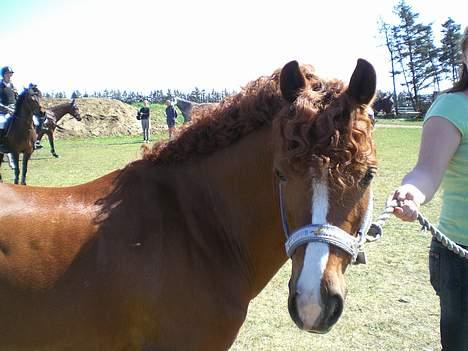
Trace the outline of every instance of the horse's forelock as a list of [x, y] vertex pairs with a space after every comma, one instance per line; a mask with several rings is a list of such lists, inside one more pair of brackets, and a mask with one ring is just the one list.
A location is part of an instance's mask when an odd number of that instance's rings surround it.
[[282, 126], [283, 134], [286, 144], [286, 157], [290, 160], [290, 164], [298, 171], [305, 171], [315, 167], [328, 168], [328, 172], [334, 183], [343, 188], [351, 185], [356, 178], [356, 174], [365, 172], [368, 167], [368, 163], [375, 163], [372, 157], [373, 145], [371, 137], [371, 123], [365, 113], [364, 106], [360, 112], [351, 111], [352, 103], [344, 92], [345, 86], [341, 81], [333, 80], [324, 83], [322, 89], [318, 91], [308, 91], [299, 96], [295, 104], [296, 116], [290, 119], [282, 119]]

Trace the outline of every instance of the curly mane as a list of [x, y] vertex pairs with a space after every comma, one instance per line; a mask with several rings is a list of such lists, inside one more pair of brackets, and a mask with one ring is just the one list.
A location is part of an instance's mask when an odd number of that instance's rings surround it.
[[227, 98], [217, 105], [201, 107], [198, 108], [196, 118], [192, 125], [182, 129], [176, 139], [165, 143], [156, 143], [153, 148], [144, 152], [143, 158], [159, 164], [166, 164], [185, 160], [193, 156], [207, 155], [233, 144], [244, 136], [271, 122], [272, 119], [286, 103], [282, 98], [279, 89], [279, 78], [280, 70], [276, 70], [271, 76], [264, 76], [250, 83], [238, 94]]
[[331, 181], [341, 188], [351, 185], [364, 176], [370, 167], [376, 167], [374, 145], [371, 137], [372, 125], [367, 113], [367, 105], [357, 106], [345, 92], [347, 86], [340, 80], [321, 80], [309, 68], [305, 67], [308, 87], [303, 90], [292, 105], [288, 103], [282, 98], [279, 86], [280, 69], [268, 77], [262, 77], [248, 84], [239, 94], [227, 98], [218, 105], [210, 106], [198, 110], [195, 122], [182, 130], [178, 138], [172, 141], [156, 144], [144, 153], [143, 159], [158, 164], [166, 164], [186, 160], [192, 156], [207, 155], [232, 144], [246, 135], [271, 122], [280, 113], [280, 125], [286, 158], [295, 169], [305, 171], [327, 169]]
[[305, 172], [311, 169], [319, 170], [326, 169], [331, 181], [341, 189], [352, 185], [363, 177], [370, 167], [376, 167], [374, 152], [375, 146], [371, 137], [372, 129], [372, 124], [367, 114], [367, 105], [362, 105], [357, 109], [353, 102], [345, 93], [345, 86], [343, 82], [337, 80], [323, 81], [317, 89], [304, 91], [297, 99], [293, 106], [295, 114], [293, 118], [281, 118], [281, 130], [287, 159], [294, 168]]

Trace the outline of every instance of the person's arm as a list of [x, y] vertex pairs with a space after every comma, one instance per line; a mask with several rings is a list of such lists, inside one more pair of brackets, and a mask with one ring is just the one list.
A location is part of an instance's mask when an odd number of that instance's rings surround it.
[[6, 106], [0, 103], [0, 112], [5, 113], [14, 113], [14, 109], [9, 106]]
[[417, 219], [417, 211], [420, 205], [430, 201], [439, 187], [449, 163], [459, 146], [461, 139], [461, 135], [458, 129], [449, 121], [443, 117], [433, 116], [424, 124], [418, 160], [415, 166], [402, 180], [402, 185], [395, 192], [393, 198], [399, 202], [399, 206], [395, 207], [394, 214], [399, 218], [405, 221], [411, 221]]

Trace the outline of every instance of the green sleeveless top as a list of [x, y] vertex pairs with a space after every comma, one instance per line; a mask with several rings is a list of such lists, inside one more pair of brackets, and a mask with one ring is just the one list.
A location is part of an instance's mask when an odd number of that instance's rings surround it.
[[[459, 131], [461, 135], [460, 145], [449, 164], [443, 178], [442, 185], [443, 192], [442, 199], [442, 207], [439, 222], [439, 229], [452, 240], [463, 245], [468, 245], [468, 96], [461, 92], [454, 93], [444, 93], [439, 96], [427, 112], [425, 118], [425, 122], [432, 117], [436, 116], [444, 118], [451, 122]], [[441, 141], [434, 140], [435, 144]], [[444, 147], [442, 143], [439, 147]]]

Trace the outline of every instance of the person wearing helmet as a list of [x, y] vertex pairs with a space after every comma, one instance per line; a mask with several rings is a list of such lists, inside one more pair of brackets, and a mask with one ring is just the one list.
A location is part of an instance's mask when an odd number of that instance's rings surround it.
[[[4, 142], [4, 134], [5, 136], [7, 122], [10, 118], [13, 115], [16, 101], [18, 95], [16, 90], [11, 81], [11, 78], [14, 72], [10, 66], [6, 66], [1, 69], [0, 73], [2, 77], [0, 84], [0, 149], [6, 149]], [[14, 169], [14, 164], [12, 160], [11, 154], [6, 153], [9, 163], [10, 168]]]
[[10, 119], [14, 112], [16, 102], [18, 94], [12, 82], [11, 83], [11, 78], [14, 72], [10, 66], [6, 66], [1, 69], [2, 78], [0, 82], [0, 149], [4, 149], [5, 140], [4, 140], [8, 123]]
[[13, 112], [16, 101], [18, 94], [12, 82], [11, 83], [11, 78], [14, 72], [10, 66], [6, 66], [1, 69], [2, 78], [0, 82], [0, 112], [4, 114]]

